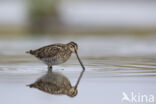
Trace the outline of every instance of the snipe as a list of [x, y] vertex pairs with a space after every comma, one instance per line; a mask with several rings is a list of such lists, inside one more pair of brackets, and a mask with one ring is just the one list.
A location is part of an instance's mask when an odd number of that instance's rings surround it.
[[75, 86], [72, 86], [70, 82], [67, 77], [59, 73], [55, 72], [47, 71], [49, 72], [40, 78], [35, 82], [29, 85], [27, 85], [31, 88], [36, 88], [40, 90], [51, 94], [55, 94], [60, 95], [62, 94], [72, 97], [76, 96], [78, 92], [77, 88], [81, 78], [82, 78], [82, 76], [84, 72], [84, 70], [83, 70], [80, 75]]
[[78, 48], [78, 45], [74, 42], [69, 42], [71, 43], [63, 44], [54, 44], [42, 47], [38, 49], [34, 50], [27, 51], [26, 53], [28, 53], [35, 56], [36, 57], [40, 60], [47, 65], [48, 65], [48, 69], [49, 71], [52, 70], [52, 66], [61, 64], [67, 61], [70, 57], [72, 53], [75, 53], [80, 64], [84, 71], [85, 69], [85, 68], [79, 57], [77, 52]]

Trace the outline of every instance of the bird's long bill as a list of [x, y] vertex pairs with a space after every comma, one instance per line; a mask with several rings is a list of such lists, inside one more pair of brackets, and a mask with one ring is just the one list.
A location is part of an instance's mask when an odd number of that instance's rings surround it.
[[75, 49], [75, 53], [81, 66], [83, 69], [84, 71], [85, 69], [85, 68], [83, 64], [78, 55], [77, 51]]
[[80, 74], [80, 75], [75, 86], [75, 90], [77, 88], [80, 81], [82, 77], [85, 70], [85, 68], [78, 55], [77, 51], [75, 50], [76, 55], [81, 66], [83, 70], [82, 71]]
[[77, 89], [79, 83], [82, 77], [85, 70], [81, 70], [83, 71], [81, 72], [79, 77], [75, 86], [75, 89]]

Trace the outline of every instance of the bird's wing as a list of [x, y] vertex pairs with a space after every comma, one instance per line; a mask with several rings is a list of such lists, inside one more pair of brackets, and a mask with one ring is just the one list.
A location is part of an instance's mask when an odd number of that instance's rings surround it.
[[52, 57], [56, 56], [59, 52], [62, 46], [60, 45], [49, 45], [51, 46], [46, 46], [33, 51], [33, 55], [34, 55], [39, 58], [43, 58]]
[[29, 85], [27, 85], [31, 88], [33, 88], [31, 87], [36, 88], [42, 91], [53, 94], [64, 94], [65, 90], [65, 89], [58, 86], [54, 83], [46, 82], [41, 81], [43, 80], [39, 80], [34, 83]]
[[58, 87], [56, 84], [51, 83], [47, 83], [44, 85], [46, 85], [49, 90], [50, 88], [50, 91], [46, 91], [46, 92], [54, 94], [64, 94], [64, 90], [66, 89]]
[[47, 74], [43, 77], [41, 78], [43, 79], [39, 79], [43, 81], [42, 82], [50, 83], [57, 86], [57, 87], [66, 89], [70, 89], [72, 87], [70, 82], [67, 77], [59, 73], [53, 72], [48, 74]]

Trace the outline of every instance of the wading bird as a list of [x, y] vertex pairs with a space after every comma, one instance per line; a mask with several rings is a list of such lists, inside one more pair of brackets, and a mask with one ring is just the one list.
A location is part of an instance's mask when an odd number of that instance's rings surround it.
[[69, 80], [68, 79], [68, 78], [61, 74], [60, 73], [48, 71], [49, 72], [40, 78], [35, 82], [32, 84], [26, 86], [29, 86], [31, 88], [36, 88], [40, 90], [51, 94], [55, 94], [59, 95], [64, 94], [68, 96], [72, 97], [76, 96], [78, 92], [77, 88], [80, 81], [84, 72], [84, 71], [83, 69], [79, 77], [75, 86], [72, 86]]
[[72, 53], [75, 53], [80, 64], [84, 71], [85, 69], [85, 68], [79, 57], [77, 52], [78, 48], [78, 45], [74, 42], [69, 42], [71, 43], [63, 44], [54, 44], [42, 47], [38, 49], [34, 50], [27, 51], [26, 53], [28, 53], [35, 56], [36, 57], [40, 60], [47, 65], [48, 65], [48, 70], [52, 70], [52, 66], [61, 64], [67, 61], [70, 57]]

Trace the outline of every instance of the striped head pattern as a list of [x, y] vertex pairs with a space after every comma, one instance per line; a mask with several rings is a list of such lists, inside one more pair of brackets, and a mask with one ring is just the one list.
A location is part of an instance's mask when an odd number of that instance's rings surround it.
[[74, 52], [78, 50], [78, 46], [75, 42], [71, 42], [67, 44], [68, 48], [74, 53], [76, 53]]

